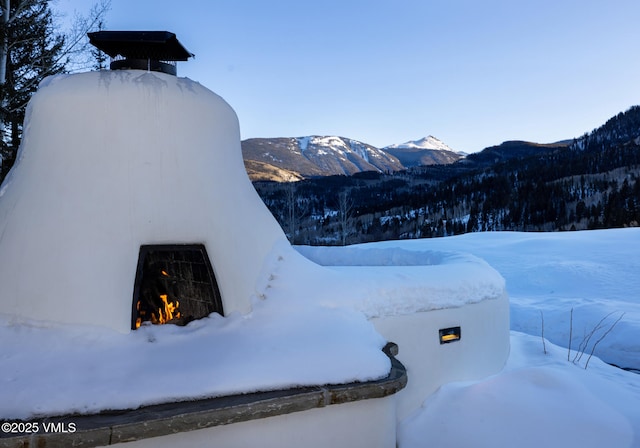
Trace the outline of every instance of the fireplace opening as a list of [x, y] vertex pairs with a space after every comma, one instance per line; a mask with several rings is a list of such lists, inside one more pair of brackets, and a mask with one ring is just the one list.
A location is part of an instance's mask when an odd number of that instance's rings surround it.
[[224, 315], [220, 292], [204, 245], [142, 245], [140, 249], [133, 296], [132, 329], [136, 329], [145, 324], [169, 324], [184, 325], [193, 320], [205, 317], [214, 312]]

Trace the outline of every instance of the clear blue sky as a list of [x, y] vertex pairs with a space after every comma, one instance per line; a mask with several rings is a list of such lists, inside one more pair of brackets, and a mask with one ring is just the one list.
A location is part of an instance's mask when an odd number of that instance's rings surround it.
[[[200, 82], [227, 100], [239, 115], [242, 137], [291, 137], [311, 135], [337, 135], [353, 138], [380, 147], [433, 135], [456, 150], [474, 152], [507, 140], [519, 139], [545, 143], [577, 137], [604, 123], [608, 118], [640, 102], [640, 0], [336, 0], [314, 1], [294, 0], [272, 1], [246, 0], [111, 0], [111, 9], [107, 16], [107, 29], [167, 30], [173, 33], [197, 57], [178, 66], [178, 74]], [[53, 7], [66, 13], [86, 13], [93, 2], [86, 0], [57, 0]]]

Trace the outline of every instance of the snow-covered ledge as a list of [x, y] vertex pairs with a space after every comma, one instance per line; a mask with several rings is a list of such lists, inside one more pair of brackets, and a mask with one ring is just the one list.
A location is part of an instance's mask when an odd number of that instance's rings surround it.
[[[362, 382], [294, 388], [156, 405], [121, 411], [105, 411], [98, 414], [53, 416], [31, 421], [16, 421], [0, 420], [0, 424], [15, 423], [19, 425], [38, 424], [38, 430], [14, 435], [7, 431], [0, 432], [0, 447], [44, 446], [49, 447], [96, 447], [126, 443], [150, 438], [155, 446], [171, 445], [172, 440], [155, 438], [181, 433], [180, 444], [189, 444], [182, 433], [295, 413], [300, 413], [333, 405], [341, 405], [366, 400], [384, 399], [403, 389], [407, 383], [406, 368], [393, 356], [398, 354], [398, 346], [389, 342], [383, 350], [391, 362], [391, 369], [388, 376], [381, 379]], [[233, 443], [239, 446], [246, 442], [252, 445], [251, 440], [259, 440], [262, 447], [269, 442], [255, 434], [258, 428], [237, 425], [223, 431], [237, 433], [232, 436]], [[382, 414], [395, 415], [395, 400], [385, 400], [380, 404], [354, 408], [350, 411], [347, 425], [351, 425], [351, 419], [357, 419], [368, 413], [367, 419], [375, 419], [375, 414], [366, 409], [378, 408], [387, 410]], [[316, 434], [305, 434], [294, 431], [291, 422], [281, 422], [272, 420], [277, 425], [283, 424], [283, 429], [290, 435], [296, 434], [308, 439], [303, 446], [318, 446], [317, 441], [323, 439]], [[343, 428], [338, 432], [358, 440], [366, 440], [370, 435], [353, 433]], [[49, 432], [44, 429], [45, 425], [57, 428], [66, 428], [64, 432]], [[395, 426], [391, 419], [391, 427], [385, 429], [385, 434], [395, 434]], [[213, 442], [217, 441], [218, 433], [210, 431], [207, 437]], [[388, 419], [384, 418], [373, 427], [384, 426]], [[380, 442], [374, 439], [368, 446], [374, 446]], [[319, 432], [326, 432], [327, 428], [319, 427]], [[253, 432], [248, 439], [246, 430]], [[230, 436], [223, 435], [223, 440]], [[296, 417], [303, 420], [305, 416]]]

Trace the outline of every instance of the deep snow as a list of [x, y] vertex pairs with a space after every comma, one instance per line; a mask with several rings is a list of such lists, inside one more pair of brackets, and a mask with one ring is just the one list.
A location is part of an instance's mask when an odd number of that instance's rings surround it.
[[436, 447], [463, 448], [485, 448], [507, 447], [530, 448], [565, 448], [569, 447], [592, 448], [616, 447], [617, 448], [640, 447], [640, 376], [610, 366], [592, 358], [587, 370], [568, 362], [566, 349], [547, 343], [544, 355], [540, 337], [511, 332], [511, 354], [506, 366], [501, 373], [481, 381], [446, 384], [428, 398], [420, 409], [400, 423], [398, 438], [400, 448]]
[[[327, 249], [323, 263], [330, 266], [331, 280], [320, 286], [309, 283], [317, 267], [282, 249], [266, 282], [264, 297], [255, 300], [252, 313], [202, 319], [182, 328], [170, 326], [150, 327], [125, 335], [106, 329], [64, 326], [21, 321], [3, 315], [0, 326], [0, 418], [24, 418], [61, 411], [91, 412], [106, 407], [128, 406], [138, 399], [147, 403], [180, 398], [196, 393], [212, 395], [230, 391], [383, 376], [388, 369], [388, 361], [378, 350], [385, 343], [365, 318], [370, 303], [351, 298], [348, 302], [330, 293], [347, 284], [349, 278], [362, 286], [370, 279], [369, 293], [376, 288], [382, 266], [391, 263], [411, 269], [422, 263], [438, 265], [458, 251], [471, 253], [459, 258], [473, 267], [477, 257], [483, 258], [506, 279], [512, 312], [511, 355], [504, 371], [481, 381], [448, 384], [426, 399], [422, 407], [400, 423], [398, 441], [401, 448], [432, 446], [466, 447], [501, 446], [540, 447], [595, 446], [640, 447], [640, 375], [613, 368], [595, 357], [629, 367], [639, 367], [640, 315], [640, 228], [562, 233], [479, 233], [439, 239], [385, 242], [338, 249]], [[619, 324], [601, 341], [585, 371], [586, 354], [578, 364], [567, 360], [568, 349], [546, 342], [547, 355], [543, 350], [540, 315], [543, 311], [545, 337], [566, 347], [570, 309], [574, 307], [573, 347], [608, 313], [625, 313]], [[445, 281], [465, 281], [466, 270], [452, 262]], [[400, 266], [388, 278], [395, 278], [400, 289], [404, 275]], [[205, 366], [185, 373], [183, 367], [197, 360]], [[311, 257], [319, 257], [323, 249], [300, 249]], [[353, 264], [379, 265], [358, 271]], [[181, 382], [170, 381], [179, 369]], [[357, 303], [362, 305], [360, 312], [350, 308]], [[307, 290], [307, 297], [301, 299], [297, 293]], [[183, 350], [185, 340], [193, 350]]]

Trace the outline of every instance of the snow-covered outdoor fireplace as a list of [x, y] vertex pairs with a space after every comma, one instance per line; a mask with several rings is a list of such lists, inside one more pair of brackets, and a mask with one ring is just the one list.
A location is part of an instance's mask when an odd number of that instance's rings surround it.
[[[28, 319], [107, 326], [125, 333], [136, 326], [136, 321], [159, 320], [172, 307], [187, 307], [187, 297], [173, 297], [167, 286], [181, 287], [183, 296], [188, 288], [198, 284], [198, 296], [206, 289], [209, 303], [196, 312], [191, 304], [190, 317], [201, 317], [216, 311], [223, 315], [234, 311], [247, 312], [265, 257], [277, 240], [286, 241], [285, 235], [253, 190], [244, 170], [237, 117], [226, 101], [194, 81], [155, 71], [122, 69], [129, 66], [119, 59], [116, 70], [59, 76], [45, 80], [29, 105], [24, 139], [16, 165], [4, 185], [0, 205], [0, 297], [3, 309]], [[139, 41], [151, 35], [149, 57], [162, 60], [181, 60], [190, 55], [170, 33], [98, 33], [91, 36], [111, 54], [126, 53], [132, 44], [136, 61], [142, 60], [145, 46]], [[144, 258], [149, 256], [198, 257], [197, 268], [181, 275], [165, 270], [165, 279], [144, 277], [150, 270]], [[155, 298], [142, 300], [141, 315], [135, 316], [140, 294], [154, 282], [158, 286]], [[184, 274], [198, 277], [187, 283]], [[161, 296], [167, 296], [168, 304], [162, 303]]]

